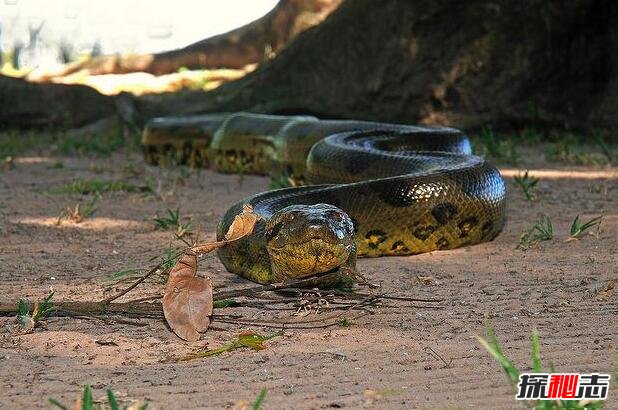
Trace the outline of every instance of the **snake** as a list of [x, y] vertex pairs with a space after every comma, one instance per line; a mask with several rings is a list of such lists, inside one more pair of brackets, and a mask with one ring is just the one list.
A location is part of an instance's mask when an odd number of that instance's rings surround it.
[[236, 215], [248, 204], [260, 218], [251, 234], [218, 250], [218, 256], [227, 270], [257, 283], [277, 283], [319, 276], [345, 268], [355, 269], [357, 257], [404, 256], [468, 246], [492, 240], [501, 232], [505, 223], [506, 185], [498, 170], [482, 157], [473, 154], [469, 138], [458, 129], [436, 126], [421, 126], [351, 120], [318, 119], [312, 116], [290, 116], [247, 113], [213, 113], [190, 117], [164, 117], [151, 120], [144, 129], [143, 142], [146, 163], [163, 166], [175, 163], [211, 168], [222, 173], [246, 173], [267, 175], [285, 186], [256, 194], [237, 202], [226, 211], [217, 228], [217, 240], [223, 239]]

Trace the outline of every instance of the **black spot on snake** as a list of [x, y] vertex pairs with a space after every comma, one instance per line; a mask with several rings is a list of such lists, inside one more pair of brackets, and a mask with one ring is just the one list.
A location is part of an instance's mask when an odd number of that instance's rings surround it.
[[227, 162], [231, 164], [235, 164], [237, 160], [237, 156], [238, 158], [236, 151], [232, 150], [226, 150], [224, 155]]
[[421, 240], [426, 240], [436, 229], [434, 226], [430, 225], [419, 225], [415, 227], [413, 231], [413, 235], [417, 238]]
[[493, 223], [491, 221], [487, 221], [481, 228], [483, 235], [487, 235], [488, 233], [492, 231], [493, 227]]
[[449, 247], [449, 241], [444, 237], [443, 237], [436, 241], [436, 245], [439, 250], [448, 249]]
[[478, 219], [474, 216], [467, 218], [459, 223], [458, 227], [460, 231], [460, 238], [462, 238], [466, 237], [475, 226], [478, 225]]
[[433, 216], [440, 225], [444, 225], [450, 221], [457, 213], [458, 211], [457, 207], [453, 204], [449, 202], [445, 202], [437, 205], [431, 210]]
[[365, 238], [367, 243], [370, 248], [376, 248], [383, 242], [387, 239], [386, 233], [380, 230], [370, 230], [365, 236]]
[[396, 241], [391, 247], [391, 251], [395, 253], [405, 253], [409, 252], [409, 248], [407, 247], [403, 241]]

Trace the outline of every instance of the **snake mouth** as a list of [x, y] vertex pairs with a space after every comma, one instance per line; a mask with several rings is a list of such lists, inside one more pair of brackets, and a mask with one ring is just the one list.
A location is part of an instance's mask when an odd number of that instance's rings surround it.
[[289, 243], [283, 246], [277, 247], [268, 246], [268, 249], [272, 264], [280, 270], [285, 272], [289, 277], [300, 278], [330, 271], [344, 264], [348, 259], [353, 249], [353, 243], [333, 243], [320, 238], [313, 238], [301, 244], [297, 244]]
[[314, 248], [321, 247], [338, 246], [342, 245], [347, 246], [351, 246], [351, 241], [343, 241], [337, 237], [331, 236], [327, 237], [316, 235], [312, 237], [299, 238], [298, 240], [291, 240], [289, 237], [287, 242], [279, 245], [271, 243], [268, 245], [268, 249], [274, 251], [282, 251], [288, 248], [301, 246], [306, 247]]

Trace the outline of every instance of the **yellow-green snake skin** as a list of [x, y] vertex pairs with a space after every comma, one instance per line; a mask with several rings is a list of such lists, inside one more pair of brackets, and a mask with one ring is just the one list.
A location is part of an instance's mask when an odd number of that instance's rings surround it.
[[408, 255], [469, 245], [493, 239], [502, 229], [505, 219], [505, 184], [498, 171], [480, 157], [472, 155], [469, 141], [460, 131], [451, 128], [410, 126], [359, 121], [321, 120], [307, 116], [277, 116], [238, 113], [182, 118], [164, 118], [152, 120], [145, 129], [143, 139], [145, 157], [149, 164], [160, 164], [175, 161], [194, 166], [209, 166], [220, 172], [267, 174], [278, 180], [286, 180], [298, 186], [260, 193], [239, 202], [228, 210], [219, 225], [217, 235], [220, 240], [244, 204], [250, 204], [262, 218], [251, 235], [218, 251], [219, 257], [228, 270], [258, 283], [272, 283], [330, 272], [342, 266], [354, 266], [356, 256], [371, 257], [390, 255]]

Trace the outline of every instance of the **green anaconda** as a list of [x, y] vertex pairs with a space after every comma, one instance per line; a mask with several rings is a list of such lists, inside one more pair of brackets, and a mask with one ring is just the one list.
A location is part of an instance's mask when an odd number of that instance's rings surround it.
[[285, 177], [299, 186], [258, 193], [230, 207], [218, 226], [217, 239], [221, 239], [238, 213], [249, 203], [262, 218], [251, 235], [219, 250], [219, 257], [228, 270], [258, 283], [280, 282], [290, 278], [305, 278], [355, 264], [356, 257], [372, 257], [390, 255], [408, 255], [469, 245], [491, 240], [501, 231], [505, 220], [505, 184], [498, 171], [481, 157], [472, 155], [469, 140], [459, 131], [451, 128], [410, 126], [359, 121], [318, 120], [312, 117], [289, 117], [239, 113], [207, 115], [199, 117], [157, 119], [150, 122], [145, 131], [143, 140], [147, 162], [157, 165], [169, 160], [171, 154], [179, 161], [198, 166], [210, 166], [218, 171], [268, 174], [276, 178]]

